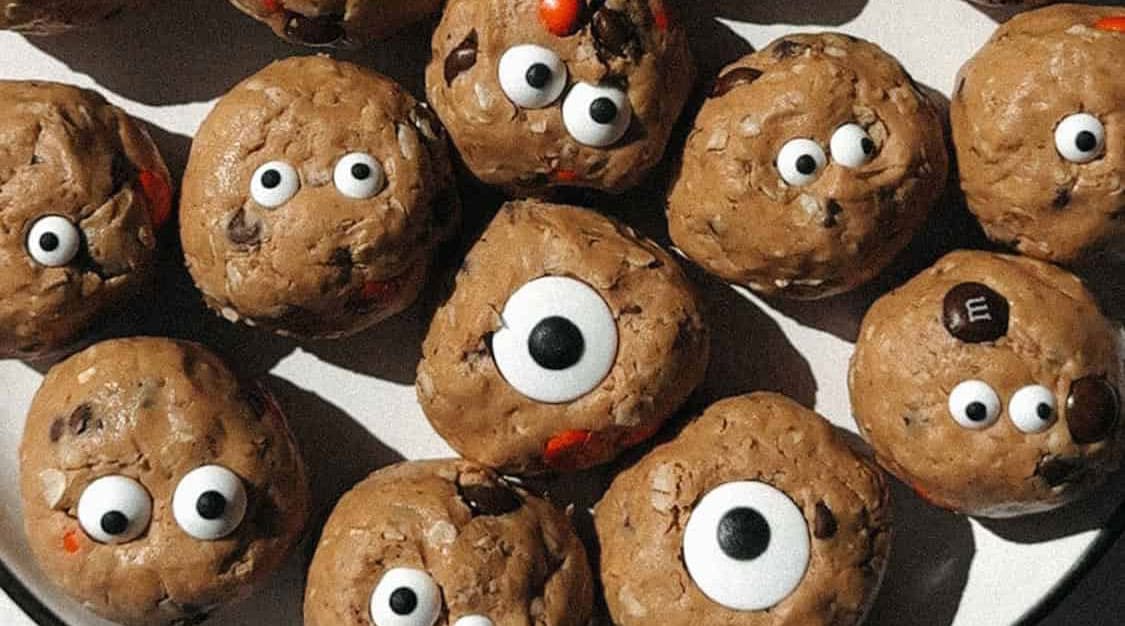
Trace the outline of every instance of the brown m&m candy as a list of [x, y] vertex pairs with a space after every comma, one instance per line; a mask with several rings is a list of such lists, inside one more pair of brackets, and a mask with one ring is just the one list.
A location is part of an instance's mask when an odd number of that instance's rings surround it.
[[971, 343], [994, 341], [1007, 334], [1009, 322], [1009, 305], [1006, 299], [988, 286], [975, 282], [959, 283], [946, 294], [943, 303], [942, 321], [947, 331], [959, 340]]
[[1116, 389], [1103, 377], [1086, 377], [1072, 383], [1066, 406], [1068, 427], [1072, 437], [1076, 442], [1084, 444], [1102, 441], [1117, 422], [1120, 410], [1120, 399]]

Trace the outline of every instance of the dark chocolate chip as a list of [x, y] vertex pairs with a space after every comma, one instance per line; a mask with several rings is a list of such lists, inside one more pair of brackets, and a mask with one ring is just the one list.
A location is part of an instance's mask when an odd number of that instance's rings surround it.
[[519, 510], [522, 506], [522, 500], [513, 490], [501, 484], [494, 485], [458, 485], [458, 494], [461, 499], [471, 511], [473, 516], [501, 516]]
[[80, 404], [73, 410], [68, 419], [68, 426], [73, 435], [81, 435], [87, 430], [89, 423], [93, 416], [91, 406], [87, 404]]
[[944, 298], [942, 320], [945, 327], [950, 334], [960, 340], [971, 343], [979, 343], [993, 341], [1007, 334], [1009, 323], [1009, 303], [1003, 296], [983, 284], [972, 282], [958, 284], [948, 292]]
[[1055, 196], [1051, 205], [1056, 209], [1062, 209], [1069, 205], [1071, 198], [1071, 190], [1067, 187], [1060, 187], [1056, 189]]
[[810, 47], [810, 46], [786, 39], [783, 39], [775, 44], [772, 51], [773, 56], [778, 59], [785, 59], [791, 57], [796, 56]]
[[131, 184], [136, 176], [136, 171], [132, 164], [123, 152], [118, 151], [113, 156], [111, 164], [111, 183], [112, 187], [111, 196], [117, 194], [125, 187]]
[[717, 79], [712, 89], [710, 96], [711, 98], [721, 97], [738, 87], [745, 85], [749, 85], [762, 76], [763, 72], [755, 68], [736, 68], [724, 74]]
[[343, 16], [337, 14], [309, 17], [293, 12], [287, 12], [284, 30], [286, 37], [301, 43], [313, 46], [326, 46], [335, 44], [344, 39], [346, 33], [341, 23]]
[[836, 534], [838, 527], [837, 521], [833, 513], [823, 501], [818, 501], [815, 506], [814, 526], [813, 535], [818, 539], [827, 539], [831, 538]]
[[636, 29], [625, 13], [606, 8], [602, 8], [595, 13], [592, 20], [591, 30], [599, 59], [605, 60], [612, 57], [634, 57], [639, 54], [641, 46]]
[[843, 211], [841, 205], [833, 199], [829, 199], [826, 204], [826, 214], [822, 222], [822, 226], [829, 228], [837, 226], [839, 222], [838, 217]]
[[348, 284], [351, 280], [354, 263], [352, 256], [351, 251], [345, 248], [336, 248], [329, 260], [329, 264], [339, 269], [339, 274], [336, 280], [339, 286]]
[[1035, 473], [1050, 487], [1056, 487], [1068, 482], [1075, 482], [1084, 466], [1080, 459], [1057, 457], [1045, 457], [1037, 463]]
[[449, 53], [444, 62], [444, 75], [447, 85], [451, 85], [452, 81], [459, 75], [475, 66], [477, 60], [478, 42], [478, 36], [476, 30], [472, 30], [460, 44]]
[[1072, 382], [1066, 405], [1066, 421], [1073, 440], [1079, 444], [1092, 444], [1106, 439], [1117, 423], [1120, 411], [1120, 399], [1117, 391], [1106, 378], [1090, 376]]
[[57, 442], [62, 436], [65, 426], [64, 418], [57, 418], [51, 422], [49, 430], [49, 438], [52, 443]]
[[227, 227], [227, 235], [229, 240], [233, 243], [240, 246], [252, 246], [260, 242], [262, 222], [258, 219], [253, 219], [248, 222], [246, 212], [244, 208], [240, 208], [229, 221]]

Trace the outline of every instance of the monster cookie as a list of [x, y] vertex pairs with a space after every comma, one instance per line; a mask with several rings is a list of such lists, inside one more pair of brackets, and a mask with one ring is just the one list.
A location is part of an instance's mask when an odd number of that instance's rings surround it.
[[671, 442], [660, 446], [616, 478], [594, 512], [601, 553], [601, 576], [613, 622], [619, 626], [723, 624], [729, 626], [801, 625], [846, 626], [860, 623], [877, 591], [890, 546], [891, 509], [883, 476], [877, 468], [852, 452], [824, 419], [785, 397], [770, 392], [725, 399], [710, 407]]
[[722, 70], [695, 123], [669, 196], [667, 212], [671, 237], [685, 254], [713, 274], [764, 293], [799, 298], [821, 298], [851, 289], [878, 274], [913, 237], [942, 192], [947, 178], [948, 158], [938, 109], [895, 59], [873, 44], [843, 34], [790, 35]]
[[168, 172], [153, 142], [139, 124], [95, 93], [62, 84], [0, 81], [0, 231], [0, 357], [33, 358], [59, 352], [77, 341], [110, 311], [126, 302], [150, 275], [156, 242], [154, 232], [171, 213], [171, 195]]
[[1108, 249], [1125, 250], [1125, 84], [1121, 72], [1125, 49], [1125, 8], [1063, 4], [1021, 14], [1000, 27], [990, 41], [961, 69], [952, 101], [951, 112], [962, 186], [970, 207], [991, 238], [1031, 256], [1064, 264], [1080, 264]]
[[310, 568], [304, 606], [306, 626], [511, 626], [527, 624], [542, 626], [587, 626], [592, 614], [593, 582], [585, 552], [565, 516], [548, 503], [510, 485], [489, 470], [464, 461], [405, 462], [374, 473], [342, 498], [327, 522]]
[[692, 87], [694, 72], [683, 28], [669, 15], [665, 0], [450, 0], [433, 39], [433, 57], [426, 73], [428, 98], [444, 122], [466, 165], [479, 179], [518, 195], [541, 195], [553, 186], [579, 186], [619, 192], [637, 184], [661, 158], [670, 134]]
[[225, 317], [299, 336], [335, 337], [358, 332], [410, 306], [423, 286], [435, 244], [450, 231], [459, 209], [443, 132], [430, 111], [389, 79], [354, 65], [319, 56], [280, 60], [240, 84], [218, 102], [195, 138], [184, 180], [181, 207], [181, 236], [189, 270], [209, 305]]
[[262, 389], [242, 387], [219, 358], [195, 344], [164, 339], [138, 338], [113, 340], [97, 344], [50, 369], [32, 404], [20, 448], [20, 480], [25, 528], [31, 548], [46, 576], [92, 611], [123, 624], [196, 624], [217, 604], [242, 597], [281, 565], [301, 534], [308, 511], [308, 494], [302, 463], [280, 410]]
[[92, 25], [116, 16], [126, 11], [138, 9], [154, 3], [150, 0], [6, 0], [0, 13], [0, 29], [8, 29], [31, 35], [49, 35], [61, 33], [80, 27]]
[[277, 35], [293, 43], [311, 46], [355, 46], [386, 38], [402, 28], [438, 11], [442, 0], [230, 0], [237, 8], [271, 27]]
[[461, 455], [512, 474], [582, 468], [608, 461], [620, 451], [651, 436], [703, 378], [708, 360], [709, 342], [694, 289], [671, 256], [652, 243], [636, 237], [629, 229], [591, 211], [524, 200], [505, 205], [466, 258], [451, 297], [436, 313], [424, 344], [417, 377], [418, 398], [432, 425]]
[[1100, 314], [1096, 304], [1077, 278], [1051, 265], [1031, 259], [980, 252], [954, 252], [899, 289], [877, 301], [864, 319], [850, 373], [851, 399], [856, 420], [884, 466], [934, 504], [972, 515], [1006, 517], [1052, 509], [1080, 496], [1102, 482], [1119, 464], [1125, 435], [1120, 425], [1120, 390], [1124, 380], [1120, 331]]

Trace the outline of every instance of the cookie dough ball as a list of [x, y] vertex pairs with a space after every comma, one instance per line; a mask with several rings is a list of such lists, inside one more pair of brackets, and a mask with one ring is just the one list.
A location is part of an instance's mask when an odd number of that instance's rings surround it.
[[121, 624], [198, 624], [216, 605], [242, 597], [281, 565], [300, 537], [308, 512], [308, 494], [302, 462], [281, 411], [263, 389], [243, 386], [216, 356], [194, 343], [152, 338], [133, 338], [99, 343], [52, 368], [34, 399], [20, 446], [20, 481], [25, 528], [31, 548], [47, 577], [93, 612]]
[[850, 373], [851, 400], [856, 420], [882, 465], [937, 506], [977, 516], [1008, 517], [1056, 508], [1097, 487], [1120, 463], [1125, 431], [1120, 425], [1120, 392], [1124, 379], [1120, 330], [1101, 315], [1094, 300], [1075, 276], [1037, 260], [980, 252], [954, 252], [899, 289], [877, 301], [864, 319]]
[[466, 259], [451, 297], [436, 313], [425, 341], [417, 376], [418, 399], [435, 430], [463, 456], [511, 474], [577, 469], [609, 461], [622, 450], [651, 436], [702, 380], [708, 363], [709, 339], [694, 288], [668, 253], [621, 225], [588, 210], [529, 201], [505, 204]]
[[74, 344], [111, 310], [126, 303], [150, 275], [156, 243], [154, 232], [171, 214], [170, 176], [160, 155], [143, 127], [94, 92], [56, 83], [0, 81], [0, 223], [0, 357], [34, 358], [57, 353]]
[[270, 26], [278, 36], [292, 43], [310, 46], [336, 46], [345, 47], [358, 46], [388, 37], [404, 27], [421, 20], [440, 9], [442, 0], [231, 0], [234, 5], [247, 14]]
[[319, 55], [278, 61], [238, 85], [220, 100], [195, 137], [185, 175], [181, 205], [181, 234], [187, 264], [208, 305], [228, 319], [303, 337], [336, 337], [358, 332], [404, 310], [415, 300], [424, 283], [434, 247], [449, 230], [459, 209], [443, 131], [430, 110], [389, 79], [361, 67]]
[[0, 13], [0, 29], [11, 30], [30, 35], [50, 35], [62, 33], [77, 28], [93, 25], [116, 16], [126, 11], [141, 9], [153, 4], [152, 0], [6, 0]]
[[617, 477], [594, 512], [601, 551], [601, 576], [613, 622], [620, 626], [723, 624], [727, 626], [848, 626], [860, 623], [877, 591], [891, 545], [891, 509], [881, 471], [851, 451], [827, 421], [784, 396], [769, 392], [725, 399], [711, 406], [673, 441], [659, 447]]
[[447, 127], [466, 165], [480, 179], [518, 196], [542, 195], [554, 186], [574, 186], [620, 192], [639, 183], [660, 159], [693, 84], [694, 70], [683, 27], [671, 16], [664, 0], [450, 0], [433, 39], [433, 56], [426, 73], [428, 98]]
[[306, 626], [501, 626], [529, 624], [544, 626], [588, 626], [593, 609], [593, 581], [584, 549], [565, 516], [548, 503], [510, 485], [489, 470], [465, 461], [404, 462], [372, 474], [342, 498], [327, 522], [309, 571], [303, 615]]
[[880, 273], [912, 238], [943, 191], [947, 178], [948, 156], [938, 109], [893, 57], [871, 43], [841, 34], [790, 35], [724, 69], [696, 120], [668, 200], [669, 230], [676, 245], [689, 257], [711, 273], [766, 294], [805, 299], [820, 298], [850, 290]]
[[1125, 7], [1063, 4], [1021, 14], [1000, 27], [990, 41], [962, 68], [952, 100], [951, 113], [962, 187], [970, 207], [992, 239], [1028, 255], [1063, 264], [1080, 264], [1108, 248], [1125, 249], [1125, 84], [1121, 74], [1125, 48]]

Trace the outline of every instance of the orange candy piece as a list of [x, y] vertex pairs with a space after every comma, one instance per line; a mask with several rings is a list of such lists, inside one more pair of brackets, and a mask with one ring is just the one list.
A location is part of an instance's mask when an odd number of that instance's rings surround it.
[[171, 215], [172, 207], [172, 195], [170, 185], [163, 175], [150, 170], [142, 170], [139, 175], [139, 182], [143, 193], [147, 201], [154, 229], [159, 229], [168, 219]]
[[583, 6], [582, 0], [540, 0], [538, 15], [541, 22], [549, 32], [561, 38], [572, 34], [578, 30], [579, 22]]
[[263, 4], [267, 11], [274, 13], [282, 11], [283, 7], [282, 8], [281, 0], [263, 0]]
[[592, 440], [592, 433], [587, 430], [568, 430], [556, 435], [549, 440], [545, 448], [544, 459], [547, 465], [552, 468], [565, 470], [585, 467], [589, 463], [586, 452], [588, 447]]
[[578, 178], [578, 174], [574, 170], [564, 169], [554, 171], [553, 178], [554, 182], [559, 183], [570, 183], [575, 182]]
[[1104, 31], [1125, 33], [1125, 15], [1118, 16], [1112, 16], [1103, 18], [1095, 23], [1095, 28]]
[[63, 539], [63, 546], [65, 551], [70, 554], [74, 554], [80, 551], [81, 546], [77, 535], [77, 531], [72, 529], [65, 533]]

